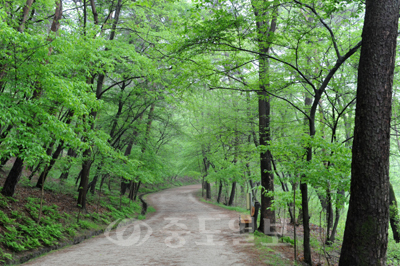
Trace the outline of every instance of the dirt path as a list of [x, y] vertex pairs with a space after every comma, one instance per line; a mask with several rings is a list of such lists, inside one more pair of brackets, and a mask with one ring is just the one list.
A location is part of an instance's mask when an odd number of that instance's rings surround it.
[[68, 247], [45, 256], [31, 261], [23, 265], [141, 265], [208, 265], [263, 265], [257, 254], [251, 247], [253, 243], [248, 241], [248, 235], [238, 233], [238, 213], [200, 202], [194, 197], [194, 193], [200, 189], [200, 185], [194, 185], [170, 189], [147, 196], [147, 202], [156, 208], [157, 212], [144, 221], [136, 221], [131, 224], [113, 231], [108, 235], [102, 235], [74, 246]]

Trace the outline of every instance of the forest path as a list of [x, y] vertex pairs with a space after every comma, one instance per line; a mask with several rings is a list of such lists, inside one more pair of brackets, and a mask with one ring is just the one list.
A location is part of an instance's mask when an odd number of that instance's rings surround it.
[[249, 234], [238, 234], [238, 213], [209, 204], [201, 202], [193, 195], [201, 188], [200, 184], [169, 189], [156, 193], [147, 196], [147, 203], [156, 208], [157, 212], [149, 215], [147, 219], [142, 221], [137, 220], [131, 224], [110, 232], [109, 236], [103, 235], [90, 239], [80, 244], [68, 247], [28, 262], [24, 265], [132, 265], [138, 266], [147, 265], [205, 265], [209, 266], [220, 265], [263, 265], [259, 258], [258, 253], [253, 246], [253, 242], [248, 240]]

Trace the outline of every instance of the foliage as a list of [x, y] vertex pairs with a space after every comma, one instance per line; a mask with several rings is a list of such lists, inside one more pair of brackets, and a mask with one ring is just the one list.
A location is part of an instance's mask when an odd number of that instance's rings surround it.
[[[44, 240], [30, 227], [32, 222], [39, 218], [40, 200], [30, 197], [25, 207], [29, 217], [17, 212], [0, 213], [0, 223], [9, 228], [3, 241], [15, 250], [51, 244], [60, 239], [59, 231], [73, 237], [81, 228], [93, 228], [91, 221], [108, 224], [114, 220], [126, 218], [140, 212], [140, 205], [128, 198], [130, 186], [141, 184], [140, 193], [150, 192], [150, 184], [160, 188], [179, 183], [179, 179], [188, 176], [221, 186], [222, 197], [229, 198], [232, 183], [251, 190], [275, 197], [273, 209], [286, 211], [296, 191], [295, 207], [301, 206], [300, 183], [306, 183], [310, 187], [311, 213], [317, 213], [326, 208], [322, 206], [324, 199], [330, 198], [334, 211], [345, 213], [350, 185], [351, 151], [355, 109], [355, 93], [359, 55], [356, 48], [360, 40], [365, 5], [362, 1], [345, 1], [329, 0], [320, 5], [314, 1], [212, 1], [208, 0], [184, 1], [123, 1], [119, 18], [107, 19], [110, 13], [115, 14], [116, 6], [106, 1], [95, 1], [98, 17], [97, 23], [89, 5], [84, 22], [83, 5], [77, 6], [71, 1], [64, 1], [64, 13], [57, 32], [50, 31], [55, 6], [53, 0], [34, 1], [29, 19], [21, 26], [24, 1], [0, 1], [0, 158], [2, 162], [14, 157], [23, 159], [24, 165], [40, 175], [49, 167], [47, 180], [60, 178], [61, 185], [46, 181], [43, 189], [57, 193], [68, 193], [77, 201], [75, 181], [84, 164], [89, 168], [87, 180], [92, 186], [88, 191], [87, 202], [105, 207], [110, 213], [82, 215], [84, 220], [61, 229], [52, 226], [54, 221], [77, 219], [60, 213], [56, 206], [44, 204], [39, 229], [51, 240]], [[395, 192], [400, 192], [400, 168], [398, 162], [400, 148], [397, 125], [400, 102], [398, 97], [399, 77], [394, 75], [393, 126], [390, 175]], [[275, 191], [264, 191], [257, 183], [260, 178], [260, 152], [272, 154]], [[269, 130], [273, 139], [266, 145], [260, 145], [258, 101], [267, 98], [271, 106]], [[267, 58], [268, 66], [266, 78], [260, 78], [260, 42], [270, 47]], [[275, 15], [277, 28], [273, 34], [262, 36], [257, 31], [257, 23], [269, 21]], [[12, 199], [0, 196], [0, 207], [5, 210]], [[340, 239], [345, 218], [341, 216], [338, 230]], [[339, 61], [354, 47], [354, 53], [338, 65]], [[260, 96], [260, 85], [266, 85], [266, 96]], [[267, 12], [256, 15], [255, 8], [264, 8]], [[32, 182], [26, 178], [22, 184], [31, 186]], [[129, 185], [125, 194], [122, 189], [124, 182]], [[24, 220], [24, 229], [15, 225]], [[11, 165], [1, 166], [7, 173]], [[311, 151], [311, 159], [307, 159], [307, 149]], [[23, 235], [29, 235], [30, 239], [22, 240]], [[61, 155], [55, 153], [60, 146]]]

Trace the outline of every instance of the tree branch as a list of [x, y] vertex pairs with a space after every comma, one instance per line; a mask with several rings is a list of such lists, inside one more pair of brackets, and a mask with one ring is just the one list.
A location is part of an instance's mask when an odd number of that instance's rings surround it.
[[335, 51], [338, 58], [339, 60], [341, 57], [337, 44], [333, 31], [331, 29], [325, 22], [320, 15], [316, 12], [315, 8], [312, 7], [307, 4], [301, 3], [300, 1], [294, 0], [294, 2], [300, 5], [304, 6], [309, 9], [316, 15], [319, 20], [329, 32], [332, 40], [332, 42], [334, 46]]

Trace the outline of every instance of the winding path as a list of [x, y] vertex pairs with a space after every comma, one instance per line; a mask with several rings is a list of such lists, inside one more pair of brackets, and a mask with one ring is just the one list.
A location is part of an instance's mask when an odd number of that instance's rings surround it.
[[203, 265], [207, 266], [222, 265], [263, 265], [252, 246], [253, 242], [248, 239], [249, 235], [238, 233], [238, 216], [236, 212], [227, 210], [198, 201], [193, 194], [200, 189], [200, 185], [192, 185], [162, 191], [147, 196], [147, 202], [156, 208], [157, 212], [148, 216], [146, 220], [141, 221], [137, 220], [110, 233], [93, 238], [80, 244], [68, 247], [28, 262], [23, 265], [101, 265], [160, 265], [164, 266], [171, 265]]

